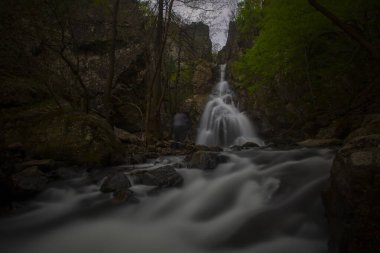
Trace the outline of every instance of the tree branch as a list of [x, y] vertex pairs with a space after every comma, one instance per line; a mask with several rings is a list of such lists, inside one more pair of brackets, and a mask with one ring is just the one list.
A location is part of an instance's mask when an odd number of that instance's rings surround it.
[[378, 49], [368, 41], [354, 29], [348, 25], [347, 25], [343, 22], [336, 16], [319, 3], [318, 2], [317, 0], [308, 0], [311, 6], [312, 6], [319, 12], [329, 19], [332, 23], [342, 29], [350, 38], [356, 42], [363, 48], [368, 51], [369, 54], [377, 60], [380, 60], [380, 53]]

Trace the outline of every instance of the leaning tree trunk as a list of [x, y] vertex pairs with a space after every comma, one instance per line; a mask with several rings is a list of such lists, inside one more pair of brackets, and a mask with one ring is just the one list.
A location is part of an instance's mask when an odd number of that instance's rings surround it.
[[312, 6], [318, 11], [326, 17], [335, 25], [342, 29], [350, 38], [356, 42], [363, 48], [369, 52], [369, 54], [377, 60], [380, 60], [380, 53], [378, 48], [373, 45], [363, 36], [355, 30], [355, 29], [341, 21], [340, 19], [328, 10], [323, 6], [316, 0], [308, 0], [311, 6]]

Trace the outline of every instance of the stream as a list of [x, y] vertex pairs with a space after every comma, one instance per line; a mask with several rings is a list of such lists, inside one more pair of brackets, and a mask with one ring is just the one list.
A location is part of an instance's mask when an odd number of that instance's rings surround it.
[[[30, 211], [0, 220], [0, 241], [2, 252], [11, 253], [117, 253], [128, 252], [137, 253], [160, 252], [170, 253], [187, 252], [191, 253], [214, 252], [296, 253], [318, 253], [327, 252], [327, 234], [322, 203], [320, 195], [327, 181], [334, 153], [326, 149], [309, 149], [275, 150], [267, 148], [257, 148], [238, 152], [228, 151], [223, 152], [229, 157], [228, 162], [221, 164], [214, 170], [204, 171], [194, 168], [181, 168], [175, 169], [184, 177], [184, 185], [179, 188], [168, 189], [157, 195], [147, 195], [148, 187], [141, 185], [132, 186], [141, 203], [116, 206], [110, 205], [111, 194], [103, 194], [99, 192], [100, 184], [88, 184], [87, 175], [71, 180], [55, 184], [28, 204]], [[177, 163], [182, 157], [167, 159]], [[144, 164], [141, 168], [152, 166], [154, 164]]]
[[[166, 253], [206, 253], [210, 252], [241, 253], [327, 253], [327, 229], [321, 197], [321, 193], [327, 182], [335, 151], [325, 149], [304, 149], [278, 150], [263, 146], [264, 142], [257, 137], [254, 126], [245, 114], [239, 110], [233, 93], [225, 79], [225, 65], [220, 66], [220, 80], [215, 87], [205, 108], [198, 131], [197, 143], [211, 146], [216, 145], [225, 147], [222, 155], [228, 158], [212, 170], [202, 170], [195, 168], [189, 168], [183, 157], [169, 157], [134, 166], [123, 165], [118, 167], [119, 171], [128, 172], [132, 170], [153, 169], [162, 163], [174, 167], [184, 180], [182, 187], [166, 189], [157, 194], [150, 194], [152, 187], [144, 185], [132, 185], [131, 189], [135, 194], [139, 203], [120, 205], [111, 205], [112, 194], [103, 194], [99, 190], [103, 180], [89, 180], [93, 175], [86, 173], [71, 180], [55, 183], [31, 202], [26, 203], [27, 212], [0, 220], [0, 240], [2, 252], [11, 253], [141, 253], [161, 252]], [[254, 148], [234, 151], [227, 146], [240, 145], [246, 141], [256, 143]], [[104, 172], [116, 168], [103, 168]]]

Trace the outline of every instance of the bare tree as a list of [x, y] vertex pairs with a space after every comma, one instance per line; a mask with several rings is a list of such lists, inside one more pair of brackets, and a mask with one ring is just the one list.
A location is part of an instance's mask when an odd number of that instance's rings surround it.
[[117, 31], [119, 6], [120, 4], [120, 0], [115, 0], [111, 12], [112, 16], [111, 27], [111, 37], [110, 46], [108, 54], [109, 65], [109, 69], [106, 84], [105, 82], [104, 97], [105, 116], [107, 121], [112, 124], [111, 120], [112, 108], [112, 100], [111, 102], [112, 94], [112, 87], [114, 86], [115, 68], [116, 57], [115, 53], [116, 49]]

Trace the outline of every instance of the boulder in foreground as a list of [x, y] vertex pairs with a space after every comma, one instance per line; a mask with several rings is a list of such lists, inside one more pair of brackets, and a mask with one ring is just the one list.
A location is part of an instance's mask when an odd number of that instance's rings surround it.
[[331, 174], [331, 180], [328, 189], [324, 195], [324, 199], [327, 215], [330, 233], [329, 244], [330, 252], [337, 253], [380, 252], [380, 203], [379, 199], [380, 193], [380, 134], [359, 137], [354, 139], [345, 145], [337, 154], [332, 167]]
[[208, 170], [215, 169], [219, 164], [224, 163], [228, 161], [228, 157], [218, 152], [206, 151], [199, 151], [194, 153], [186, 159], [190, 162], [188, 162], [188, 167], [201, 169], [204, 170]]

